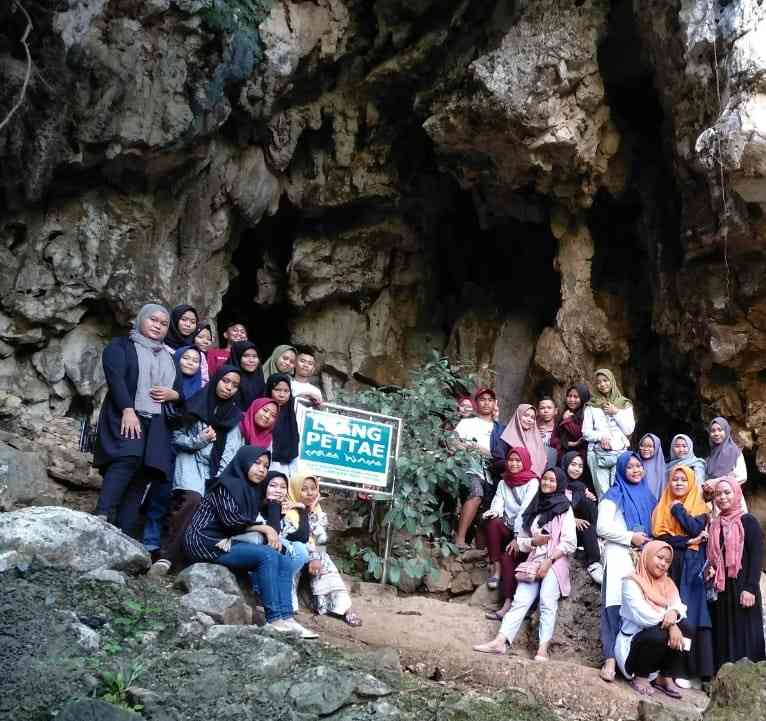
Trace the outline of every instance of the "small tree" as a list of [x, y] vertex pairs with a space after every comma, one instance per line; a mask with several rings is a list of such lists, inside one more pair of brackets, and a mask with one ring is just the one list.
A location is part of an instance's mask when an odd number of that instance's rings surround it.
[[[390, 522], [394, 530], [406, 531], [412, 538], [393, 547], [389, 559], [387, 580], [398, 586], [403, 571], [413, 579], [422, 579], [425, 575], [436, 571], [426, 540], [444, 559], [458, 550], [449, 540], [450, 523], [441, 501], [445, 494], [457, 498], [461, 484], [468, 484], [467, 473], [470, 456], [475, 452], [456, 447], [452, 430], [458, 421], [455, 398], [469, 391], [475, 385], [470, 377], [461, 373], [461, 369], [451, 367], [448, 360], [434, 351], [423, 368], [412, 373], [412, 386], [405, 388], [383, 388], [341, 393], [341, 402], [354, 407], [401, 418], [403, 422], [395, 495], [383, 523]], [[351, 555], [365, 560], [367, 573], [377, 579], [381, 578], [383, 569], [382, 548], [379, 542], [376, 547], [348, 547]]]

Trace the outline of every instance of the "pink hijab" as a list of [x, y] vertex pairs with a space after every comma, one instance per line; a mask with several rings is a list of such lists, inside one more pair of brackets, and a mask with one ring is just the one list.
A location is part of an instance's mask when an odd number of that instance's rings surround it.
[[271, 404], [278, 407], [275, 401], [270, 398], [259, 398], [253, 401], [245, 413], [241, 422], [241, 430], [247, 445], [255, 446], [270, 449], [272, 442], [272, 435], [274, 423], [267, 427], [258, 425], [255, 420], [255, 415], [265, 406]]
[[[714, 588], [721, 593], [725, 588], [727, 578], [736, 578], [742, 568], [742, 558], [744, 547], [744, 530], [741, 520], [743, 514], [742, 505], [743, 494], [739, 484], [736, 479], [727, 475], [716, 483], [716, 491], [722, 482], [730, 486], [734, 495], [730, 508], [725, 512], [718, 509], [720, 514], [711, 519], [709, 526], [709, 537], [707, 547], [707, 559], [716, 570], [714, 581]], [[724, 549], [721, 546], [721, 536], [723, 532]]]
[[531, 428], [525, 431], [521, 425], [521, 416], [529, 409], [535, 410], [530, 404], [520, 404], [513, 417], [504, 430], [500, 438], [512, 448], [523, 447], [528, 451], [532, 461], [532, 469], [538, 479], [545, 470], [547, 465], [547, 456], [536, 420]]

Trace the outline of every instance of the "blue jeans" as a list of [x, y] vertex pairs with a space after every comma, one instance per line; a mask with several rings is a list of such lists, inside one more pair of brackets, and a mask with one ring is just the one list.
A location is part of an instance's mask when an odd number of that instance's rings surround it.
[[267, 622], [290, 618], [294, 615], [292, 605], [292, 583], [294, 560], [265, 544], [255, 544], [234, 541], [230, 551], [219, 556], [216, 562], [235, 571], [247, 571], [257, 584], [257, 591], [263, 603]]
[[147, 551], [159, 550], [161, 546], [161, 537], [162, 525], [169, 509], [172, 485], [171, 481], [166, 479], [161, 482], [152, 483], [148, 498], [143, 535], [143, 543]]
[[[299, 542], [291, 542], [282, 540], [282, 542], [286, 549], [285, 554], [291, 575], [291, 582], [293, 590], [297, 588], [297, 577], [309, 559], [309, 552], [308, 547], [305, 543]], [[249, 575], [254, 593], [260, 596], [260, 591], [259, 582], [256, 573], [252, 572]], [[297, 612], [298, 608], [297, 594], [294, 594], [291, 590], [291, 608], [293, 612]]]

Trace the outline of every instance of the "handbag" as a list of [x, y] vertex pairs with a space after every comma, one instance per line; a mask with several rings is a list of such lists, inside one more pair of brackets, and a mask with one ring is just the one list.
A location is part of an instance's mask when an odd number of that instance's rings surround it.
[[515, 569], [515, 576], [517, 581], [531, 583], [538, 580], [537, 575], [541, 566], [541, 561], [534, 560], [532, 561], [525, 561], [517, 565]]
[[593, 450], [596, 460], [596, 465], [600, 468], [611, 468], [616, 465], [618, 459], [623, 451], [606, 450], [596, 445]]

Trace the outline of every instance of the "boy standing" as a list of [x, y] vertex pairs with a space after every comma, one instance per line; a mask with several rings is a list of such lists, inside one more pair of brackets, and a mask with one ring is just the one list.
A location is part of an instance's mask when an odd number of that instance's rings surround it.
[[208, 372], [211, 379], [219, 368], [226, 364], [230, 357], [230, 346], [235, 342], [248, 340], [248, 335], [246, 327], [238, 320], [231, 320], [226, 323], [222, 336], [224, 340], [224, 346], [220, 348], [210, 348], [207, 352]]

